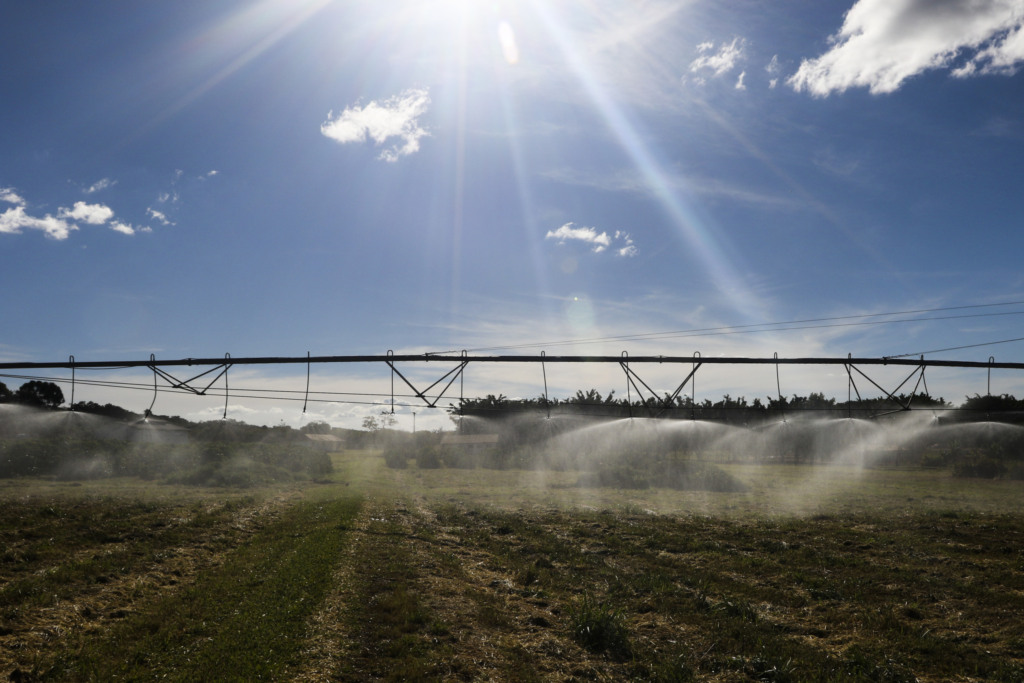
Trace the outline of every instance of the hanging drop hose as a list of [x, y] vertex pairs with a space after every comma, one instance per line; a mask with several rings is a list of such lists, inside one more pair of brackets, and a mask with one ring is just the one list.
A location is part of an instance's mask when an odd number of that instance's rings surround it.
[[548, 398], [548, 388], [547, 384], [545, 363], [544, 360], [546, 356], [546, 352], [542, 350], [541, 353], [541, 363], [544, 386], [544, 402], [546, 410], [547, 419], [550, 419], [550, 404]]
[[158, 392], [157, 383], [157, 372], [155, 354], [151, 354], [150, 359], [150, 367], [153, 372], [153, 397], [149, 408], [144, 411], [144, 419], [148, 419], [152, 414], [152, 410], [155, 405]]
[[307, 351], [307, 380], [306, 385], [304, 402], [302, 412], [302, 414], [305, 414], [307, 409], [309, 393], [310, 383], [310, 352]]
[[782, 415], [782, 422], [786, 422], [784, 402], [781, 392], [781, 388], [779, 372], [778, 354], [776, 351], [774, 354], [777, 384], [777, 392], [780, 408]]
[[225, 356], [224, 372], [225, 386], [225, 404], [222, 419], [227, 419], [229, 395], [228, 372], [230, 365], [230, 353], [226, 353]]

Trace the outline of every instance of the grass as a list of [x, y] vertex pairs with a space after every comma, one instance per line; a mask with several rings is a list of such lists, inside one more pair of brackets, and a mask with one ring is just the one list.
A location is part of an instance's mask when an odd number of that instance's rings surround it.
[[590, 651], [598, 653], [605, 653], [614, 658], [622, 660], [626, 659], [632, 654], [628, 631], [622, 611], [614, 608], [607, 603], [594, 600], [590, 595], [585, 593], [578, 603], [569, 609], [569, 627], [573, 639]]
[[252, 680], [281, 679], [290, 668], [298, 667], [308, 617], [331, 587], [330, 581], [346, 538], [347, 526], [359, 509], [359, 499], [343, 498], [327, 503], [298, 503], [233, 551], [221, 566], [205, 574], [181, 594], [166, 597], [126, 620], [101, 641], [71, 653], [55, 670], [56, 677], [94, 680], [139, 679], [154, 671], [171, 672], [174, 680]]
[[252, 491], [223, 500], [204, 489], [149, 487], [126, 480], [113, 489], [98, 482], [75, 487], [23, 480], [0, 483], [0, 678], [18, 671], [23, 680], [137, 680], [159, 673], [176, 680], [434, 680], [867, 681], [1024, 680], [1024, 643], [1018, 617], [1024, 610], [1024, 517], [1020, 482], [962, 481], [933, 472], [906, 471], [822, 473], [811, 468], [724, 466], [748, 488], [740, 493], [579, 488], [576, 473], [386, 468], [378, 452], [339, 455], [330, 483]]
[[391, 681], [436, 679], [439, 673], [437, 658], [430, 653], [430, 647], [437, 637], [447, 633], [447, 627], [432, 616], [423, 604], [414, 584], [418, 571], [405, 539], [410, 532], [393, 509], [375, 507], [369, 518], [369, 524], [355, 541], [355, 554], [359, 562], [358, 571], [354, 572], [351, 587], [353, 597], [345, 617], [349, 633], [354, 636], [348, 654], [335, 676], [348, 680], [386, 679]]

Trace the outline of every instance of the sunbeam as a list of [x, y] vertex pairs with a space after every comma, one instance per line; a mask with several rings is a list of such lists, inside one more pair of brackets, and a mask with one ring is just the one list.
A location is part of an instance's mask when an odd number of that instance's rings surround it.
[[586, 92], [595, 108], [613, 134], [617, 143], [628, 156], [689, 248], [695, 252], [714, 285], [737, 313], [745, 320], [760, 319], [764, 313], [764, 304], [742, 284], [745, 279], [733, 265], [734, 258], [729, 256], [726, 248], [715, 235], [709, 219], [700, 215], [693, 202], [680, 196], [680, 191], [673, 187], [661, 165], [620, 106], [615, 102], [552, 12], [541, 2], [533, 1], [532, 5], [547, 32], [556, 43], [573, 73]]

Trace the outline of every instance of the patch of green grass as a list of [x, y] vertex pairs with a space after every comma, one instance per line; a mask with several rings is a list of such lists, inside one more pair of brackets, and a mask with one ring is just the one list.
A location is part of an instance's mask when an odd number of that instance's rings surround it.
[[165, 671], [172, 680], [253, 680], [279, 678], [299, 661], [308, 618], [331, 587], [331, 576], [347, 536], [344, 528], [360, 508], [360, 499], [350, 498], [324, 503], [302, 503], [293, 507], [229, 555], [223, 566], [203, 576], [182, 594], [173, 595], [130, 617], [104, 640], [70, 654], [54, 671], [57, 677], [96, 680], [139, 679]]
[[435, 647], [434, 641], [449, 632], [449, 626], [428, 610], [416, 589], [417, 568], [405, 540], [409, 532], [394, 516], [375, 518], [371, 528], [357, 539], [356, 555], [359, 565], [353, 577], [354, 596], [350, 604], [346, 621], [354, 640], [351, 653], [337, 674], [342, 680], [383, 679], [393, 681], [434, 679], [438, 673], [438, 655], [446, 649]]
[[578, 603], [569, 610], [569, 624], [572, 638], [592, 652], [603, 653], [620, 660], [628, 659], [632, 652], [628, 630], [622, 610], [613, 607], [607, 603], [594, 600], [590, 595], [585, 593]]
[[252, 504], [252, 499], [241, 499], [214, 506], [199, 503], [170, 505], [139, 501], [121, 501], [101, 499], [7, 502], [0, 516], [0, 537], [5, 545], [0, 566], [18, 567], [17, 576], [0, 586], [0, 610], [23, 606], [49, 606], [82, 593], [82, 584], [104, 584], [121, 576], [132, 574], [155, 561], [167, 549], [187, 544], [190, 537], [211, 526], [224, 523], [239, 509]]

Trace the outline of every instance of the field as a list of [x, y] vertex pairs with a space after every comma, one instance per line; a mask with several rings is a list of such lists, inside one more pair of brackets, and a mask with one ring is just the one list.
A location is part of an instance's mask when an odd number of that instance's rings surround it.
[[742, 493], [581, 488], [574, 473], [387, 468], [377, 451], [351, 451], [335, 456], [335, 473], [318, 483], [241, 490], [176, 487], [123, 478], [73, 483], [25, 479], [0, 480], [0, 677], [4, 680], [430, 680], [879, 681], [1024, 680], [1024, 483], [952, 478], [948, 471], [823, 469], [806, 466], [724, 466], [750, 489]]

